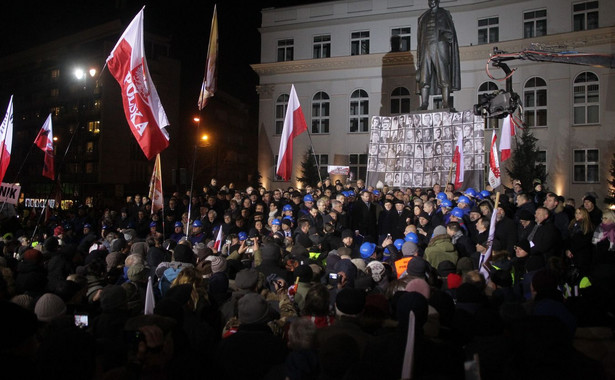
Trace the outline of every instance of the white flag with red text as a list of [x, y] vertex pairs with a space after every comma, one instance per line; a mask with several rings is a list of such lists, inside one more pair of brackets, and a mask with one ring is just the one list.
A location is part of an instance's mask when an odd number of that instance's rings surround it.
[[459, 189], [463, 183], [464, 179], [464, 163], [463, 140], [463, 133], [459, 132], [455, 148], [453, 159], [453, 163], [456, 163], [455, 176], [454, 185], [455, 183], [455, 189]]
[[515, 135], [515, 125], [511, 116], [512, 115], [507, 115], [503, 120], [501, 134], [500, 133], [501, 139], [499, 149], [501, 153], [501, 161], [503, 162], [508, 159], [511, 155], [511, 137]]
[[501, 185], [501, 175], [500, 168], [496, 146], [497, 137], [494, 129], [491, 145], [489, 157], [489, 172], [488, 179], [490, 186], [494, 189], [500, 185]]
[[214, 249], [218, 252], [221, 248], [223, 244], [223, 238], [224, 240], [222, 229], [222, 225], [220, 225], [218, 229], [218, 233], [217, 233], [215, 242], [214, 243]]
[[282, 133], [277, 164], [277, 174], [283, 178], [286, 181], [290, 180], [292, 174], [293, 142], [294, 138], [307, 130], [307, 125], [293, 84], [291, 86], [291, 90]]
[[42, 175], [52, 180], [55, 178], [54, 159], [53, 134], [52, 123], [52, 116], [50, 112], [44, 124], [38, 134], [34, 142], [36, 146], [44, 152], [44, 163], [43, 168]]
[[169, 134], [164, 128], [169, 125], [168, 120], [157, 93], [148, 68], [144, 50], [143, 35], [143, 9], [141, 9], [122, 35], [107, 59], [107, 64], [111, 73], [120, 85], [122, 92], [122, 97], [125, 115], [131, 130], [149, 161], [169, 145]]
[[1, 183], [6, 172], [10, 162], [12, 146], [13, 134], [13, 96], [11, 96], [5, 117], [0, 125], [0, 181]]
[[152, 204], [151, 213], [155, 214], [163, 208], [164, 204], [163, 194], [162, 177], [161, 169], [160, 154], [157, 154], [153, 171], [150, 183], [149, 196], [151, 200]]
[[212, 19], [209, 40], [205, 75], [201, 87], [198, 103], [198, 109], [201, 110], [205, 107], [209, 98], [214, 96], [216, 89], [216, 82], [218, 47], [218, 30], [217, 7], [215, 4]]
[[489, 232], [488, 239], [488, 247], [485, 253], [479, 259], [479, 270], [484, 276], [487, 281], [490, 276], [489, 271], [486, 265], [489, 261], [490, 257], [492, 253], [493, 242], [495, 237], [495, 232], [497, 220], [498, 208], [499, 205], [497, 201], [491, 215]]

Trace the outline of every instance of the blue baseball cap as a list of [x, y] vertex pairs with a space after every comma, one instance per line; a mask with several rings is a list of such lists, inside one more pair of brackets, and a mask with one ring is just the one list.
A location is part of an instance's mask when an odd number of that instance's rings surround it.
[[192, 227], [202, 227], [203, 225], [201, 221], [200, 220], [196, 220], [192, 223]]
[[463, 210], [457, 207], [456, 207], [451, 211], [451, 215], [456, 217], [459, 218], [463, 218], [464, 214]]
[[396, 239], [394, 242], [394, 246], [399, 250], [401, 250], [402, 246], [403, 246], [404, 240], [402, 239]]
[[292, 207], [290, 204], [287, 204], [283, 206], [283, 210], [284, 212], [288, 211], [292, 211], [293, 208]]
[[273, 225], [277, 225], [277, 226], [281, 225], [281, 223], [280, 219], [276, 218], [277, 219], [273, 219], [271, 223]]
[[447, 208], [453, 207], [453, 205], [452, 201], [451, 201], [447, 199], [443, 199], [441, 203], [441, 207], [449, 207]]
[[91, 224], [87, 223], [85, 224], [84, 224], [83, 228], [90, 228], [91, 229], [92, 228]]
[[376, 247], [375, 243], [366, 242], [361, 245], [360, 250], [361, 257], [364, 259], [369, 258], [374, 252]]
[[313, 202], [314, 200], [311, 194], [307, 194], [303, 197], [303, 201], [306, 202]]
[[419, 243], [418, 235], [417, 234], [413, 232], [408, 232], [410, 233], [406, 234], [405, 239], [406, 242], [409, 241], [414, 243], [417, 244]]
[[380, 191], [378, 190], [373, 190], [373, 191], [372, 193], [377, 196], [381, 195], [380, 194]]
[[464, 195], [460, 196], [457, 203], [464, 203], [468, 205], [472, 204], [471, 203], [470, 199], [466, 196], [462, 196]]
[[475, 197], [477, 193], [477, 191], [476, 190], [472, 188], [468, 188], [467, 190], [466, 188], [465, 194], [468, 196]]
[[177, 221], [176, 223], [175, 221], [174, 227], [182, 227], [183, 229], [183, 223], [179, 221]]
[[487, 190], [483, 190], [479, 193], [485, 198], [487, 198], [491, 196], [491, 192]]
[[446, 199], [447, 199], [447, 197], [446, 193], [442, 192], [439, 192], [436, 197], [437, 197], [438, 200], [442, 201]]
[[152, 221], [149, 225], [150, 229], [152, 227], [157, 227], [157, 223], [154, 221]]
[[247, 233], [244, 231], [242, 231], [238, 233], [238, 237], [240, 241], [243, 241], [247, 239], [248, 237]]

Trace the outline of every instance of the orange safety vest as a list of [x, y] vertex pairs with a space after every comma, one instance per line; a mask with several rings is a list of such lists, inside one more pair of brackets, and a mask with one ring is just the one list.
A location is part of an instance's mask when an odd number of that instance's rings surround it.
[[398, 280], [402, 274], [406, 271], [409, 261], [415, 257], [413, 256], [409, 256], [411, 257], [403, 257], [403, 258], [396, 261], [394, 262], [397, 274], [397, 275]]

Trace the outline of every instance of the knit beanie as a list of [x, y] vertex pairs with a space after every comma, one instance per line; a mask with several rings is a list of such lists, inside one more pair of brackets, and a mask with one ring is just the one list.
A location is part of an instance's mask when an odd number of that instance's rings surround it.
[[406, 286], [405, 290], [408, 292], [417, 292], [421, 294], [427, 299], [429, 299], [430, 293], [430, 288], [427, 282], [423, 279], [421, 279], [417, 278], [410, 281]]
[[217, 273], [226, 271], [227, 265], [226, 259], [220, 256], [212, 256], [214, 255], [207, 257], [206, 260], [211, 262], [211, 268], [213, 273]]
[[148, 279], [149, 270], [142, 264], [138, 263], [134, 264], [128, 269], [127, 274], [129, 280], [133, 282], [146, 282]]
[[65, 314], [67, 309], [65, 304], [63, 300], [58, 296], [52, 293], [46, 293], [38, 299], [35, 305], [34, 311], [39, 321], [49, 322]]
[[418, 251], [418, 245], [410, 241], [406, 241], [402, 246], [402, 252], [403, 256], [414, 256]]
[[446, 227], [440, 225], [436, 227], [433, 232], [432, 237], [435, 237], [441, 235], [445, 235], [447, 234]]

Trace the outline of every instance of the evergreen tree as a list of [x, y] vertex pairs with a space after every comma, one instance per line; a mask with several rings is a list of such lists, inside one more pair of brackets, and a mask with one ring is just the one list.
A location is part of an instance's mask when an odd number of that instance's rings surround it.
[[258, 170], [255, 170], [255, 171], [248, 175], [248, 181], [249, 185], [256, 189], [260, 188], [262, 185], [261, 180], [262, 176]]
[[319, 181], [319, 176], [318, 169], [314, 155], [312, 152], [311, 148], [307, 150], [307, 151], [301, 164], [301, 172], [302, 176], [296, 179], [303, 184], [303, 187], [309, 185], [313, 187], [316, 187]]
[[537, 140], [527, 126], [523, 131], [519, 139], [517, 134], [515, 137], [516, 145], [516, 150], [513, 151], [511, 159], [506, 169], [507, 173], [511, 178], [520, 180], [524, 191], [529, 192], [533, 190], [532, 185], [534, 179], [540, 179], [544, 185], [547, 177], [545, 165], [537, 164], [538, 153], [536, 145]]
[[605, 197], [604, 201], [607, 205], [611, 205], [615, 204], [615, 152], [611, 161], [611, 165], [610, 169], [611, 179], [608, 180], [609, 187], [608, 191], [608, 195], [609, 196]]

